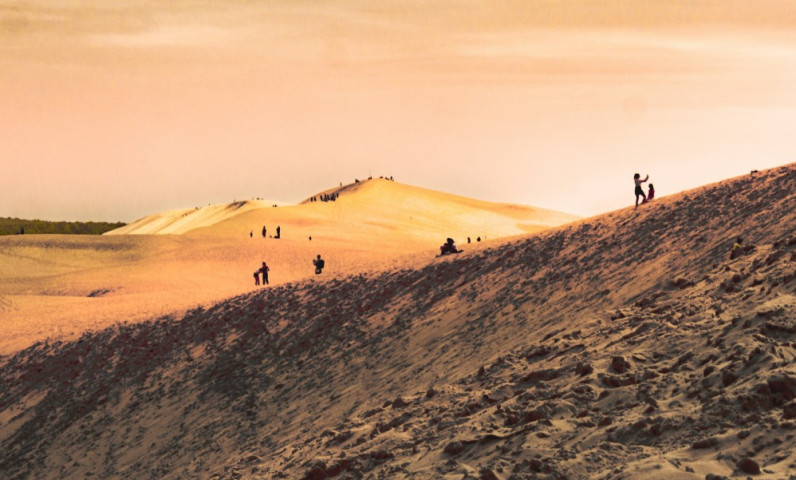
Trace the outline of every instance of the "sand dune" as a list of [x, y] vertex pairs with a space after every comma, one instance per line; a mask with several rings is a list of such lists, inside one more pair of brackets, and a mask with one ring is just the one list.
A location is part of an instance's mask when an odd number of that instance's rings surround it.
[[[24, 236], [0, 238], [0, 326], [0, 354], [12, 352], [48, 337], [73, 338], [88, 329], [100, 329], [118, 322], [138, 321], [168, 314], [181, 315], [189, 309], [253, 290], [253, 271], [265, 260], [271, 267], [272, 286], [314, 277], [311, 260], [321, 253], [328, 260], [325, 275], [335, 277], [414, 264], [419, 259], [432, 258], [445, 238], [451, 235], [463, 244], [469, 234], [475, 244], [477, 236], [492, 239], [534, 231], [570, 221], [577, 217], [543, 209], [486, 202], [405, 185], [381, 178], [323, 191], [340, 194], [336, 202], [317, 202], [273, 208], [274, 203], [258, 200], [171, 211], [151, 215], [101, 237], [85, 236]], [[268, 226], [267, 239], [261, 237], [261, 227]], [[272, 239], [280, 225], [282, 239]]]
[[[407, 185], [381, 178], [357, 182], [319, 192], [316, 196], [337, 194], [335, 202], [312, 202], [308, 199], [296, 205], [273, 208], [273, 202], [255, 201], [244, 201], [198, 208], [168, 211], [145, 217], [124, 227], [111, 231], [108, 235], [131, 234], [176, 234], [197, 233], [222, 236], [241, 235], [254, 231], [259, 234], [261, 225], [271, 226], [271, 236], [277, 224], [303, 238], [313, 234], [347, 238], [345, 229], [356, 229], [358, 233], [375, 235], [405, 242], [405, 237], [438, 241], [441, 236], [449, 235], [461, 238], [478, 236], [494, 238], [531, 232], [573, 221], [576, 216], [539, 208], [482, 201]], [[383, 235], [381, 229], [388, 229], [388, 235]]]
[[[176, 317], [120, 326], [85, 335], [73, 343], [43, 342], [2, 360], [0, 403], [0, 468], [10, 478], [354, 478], [469, 479], [598, 478], [696, 479], [729, 477], [792, 478], [796, 469], [796, 309], [796, 164], [719, 183], [531, 235], [478, 246], [460, 255], [359, 272], [325, 281], [299, 281], [245, 294]], [[737, 260], [728, 258], [734, 237], [742, 235], [748, 248]]]

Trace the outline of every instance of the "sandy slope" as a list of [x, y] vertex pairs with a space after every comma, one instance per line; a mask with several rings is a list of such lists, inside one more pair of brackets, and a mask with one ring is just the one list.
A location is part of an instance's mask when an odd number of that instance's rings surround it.
[[[714, 185], [507, 242], [496, 242], [457, 256], [418, 262], [410, 268], [385, 269], [324, 281], [302, 281], [232, 298], [185, 316], [107, 329], [69, 343], [42, 343], [3, 360], [0, 379], [7, 388], [0, 395], [0, 468], [10, 478], [352, 478], [473, 479], [590, 478], [700, 479], [736, 475], [787, 479], [796, 475], [796, 204], [796, 164]], [[737, 260], [727, 258], [731, 239], [740, 234], [753, 249]]]
[[[271, 268], [270, 282], [275, 285], [314, 277], [311, 260], [321, 253], [327, 260], [326, 276], [342, 276], [414, 263], [413, 253], [422, 252], [419, 258], [431, 258], [448, 235], [464, 243], [466, 235], [496, 238], [545, 228], [574, 220], [573, 216], [536, 208], [479, 201], [410, 186], [379, 178], [327, 191], [341, 194], [336, 202], [319, 202], [273, 208], [273, 202], [251, 201], [159, 213], [140, 220], [102, 237], [46, 236], [0, 237], [0, 354], [12, 352], [47, 337], [72, 338], [86, 330], [103, 328], [119, 321], [137, 321], [167, 314], [181, 315], [185, 310], [253, 290], [253, 271], [265, 260]], [[277, 225], [281, 227], [281, 240], [273, 239]], [[268, 226], [268, 238], [261, 238], [262, 225]]]

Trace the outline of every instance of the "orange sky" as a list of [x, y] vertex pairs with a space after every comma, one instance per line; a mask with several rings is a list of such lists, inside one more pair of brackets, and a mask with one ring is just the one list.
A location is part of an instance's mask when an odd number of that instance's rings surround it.
[[796, 2], [755, 0], [641, 2], [626, 0], [399, 1], [345, 0], [337, 1], [199, 2], [23, 0], [0, 3], [0, 146], [3, 186], [0, 190], [0, 215], [73, 220], [132, 220], [156, 211], [254, 197], [294, 202], [323, 189], [369, 175], [393, 175], [398, 181], [477, 198], [518, 203], [589, 215], [633, 204], [632, 173], [649, 174], [660, 196], [757, 169], [796, 162]]

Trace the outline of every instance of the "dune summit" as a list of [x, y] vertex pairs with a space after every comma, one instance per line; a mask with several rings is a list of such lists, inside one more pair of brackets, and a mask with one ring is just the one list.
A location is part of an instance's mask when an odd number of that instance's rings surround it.
[[[425, 260], [413, 266], [354, 274], [321, 282], [301, 281], [238, 296], [178, 317], [166, 317], [85, 334], [74, 342], [41, 342], [1, 361], [0, 370], [0, 469], [9, 478], [244, 478], [248, 479], [439, 478], [508, 479], [618, 478], [699, 479], [762, 474], [766, 478], [793, 478], [796, 467], [796, 194], [796, 163], [659, 199], [636, 210], [629, 208], [442, 259]], [[730, 246], [739, 235], [747, 247], [740, 257], [730, 260]]]
[[[477, 236], [493, 238], [534, 232], [576, 220], [576, 216], [550, 210], [519, 205], [488, 202], [403, 184], [382, 178], [376, 178], [357, 182], [323, 191], [295, 205], [276, 204], [260, 200], [236, 201], [229, 204], [176, 210], [150, 215], [125, 226], [107, 233], [107, 235], [132, 234], [197, 234], [225, 236], [245, 234], [261, 225], [281, 225], [298, 237], [350, 237], [353, 235], [374, 236], [381, 241], [413, 243], [418, 240], [437, 241], [451, 235], [463, 240], [469, 235], [474, 241]], [[335, 197], [335, 201], [320, 201], [324, 197]]]

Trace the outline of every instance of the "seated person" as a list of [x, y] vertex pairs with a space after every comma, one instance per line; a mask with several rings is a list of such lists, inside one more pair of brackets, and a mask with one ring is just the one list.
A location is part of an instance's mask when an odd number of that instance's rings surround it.
[[441, 251], [441, 255], [443, 255], [449, 253], [455, 253], [459, 252], [454, 241], [452, 238], [447, 238], [447, 240], [445, 244], [444, 244], [440, 247]]

